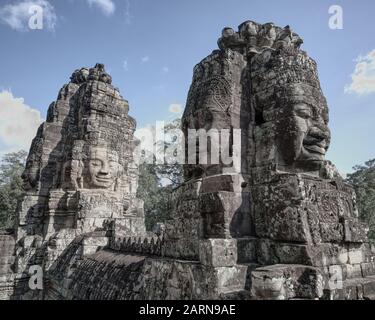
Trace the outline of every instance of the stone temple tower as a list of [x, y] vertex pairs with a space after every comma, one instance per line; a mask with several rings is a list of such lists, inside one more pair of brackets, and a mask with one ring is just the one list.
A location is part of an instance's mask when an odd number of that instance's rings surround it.
[[138, 169], [133, 157], [133, 152], [137, 142], [133, 137], [136, 125], [135, 120], [128, 115], [129, 108], [128, 103], [112, 85], [112, 78], [105, 72], [103, 64], [98, 64], [92, 69], [83, 68], [74, 72], [69, 83], [60, 90], [57, 100], [50, 105], [46, 122], [41, 125], [31, 147], [23, 177], [25, 184], [26, 195], [20, 210], [17, 234], [17, 243], [16, 272], [22, 275], [30, 265], [42, 265], [46, 271], [72, 241], [82, 234], [91, 234], [101, 246], [106, 244], [108, 234], [115, 231], [117, 235], [141, 235], [145, 233], [143, 209], [143, 204], [136, 196], [138, 177]]
[[[176, 214], [170, 230], [185, 221], [182, 233], [171, 236], [178, 242], [190, 241], [190, 254], [196, 253], [202, 263], [218, 275], [218, 292], [224, 294], [243, 288], [250, 291], [253, 298], [270, 299], [317, 298], [345, 298], [354, 299], [372, 295], [373, 278], [367, 276], [374, 275], [374, 255], [368, 242], [365, 225], [359, 221], [353, 189], [343, 181], [333, 164], [324, 158], [330, 144], [328, 107], [320, 85], [316, 62], [300, 49], [303, 41], [290, 27], [280, 28], [271, 23], [261, 24], [247, 21], [240, 25], [237, 32], [230, 28], [225, 28], [218, 42], [220, 48], [196, 65], [182, 124], [185, 134], [191, 129], [241, 130], [241, 168], [232, 174], [224, 163], [190, 164], [185, 166], [185, 183], [176, 199]], [[206, 151], [209, 156], [215, 149], [208, 142]], [[211, 144], [224, 143], [211, 138]], [[192, 201], [191, 189], [196, 196]], [[233, 134], [232, 141], [239, 140]]]

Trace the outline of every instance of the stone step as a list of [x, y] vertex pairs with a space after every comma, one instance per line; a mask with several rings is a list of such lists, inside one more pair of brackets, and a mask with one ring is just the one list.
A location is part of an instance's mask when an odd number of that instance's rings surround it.
[[245, 290], [251, 291], [252, 283], [252, 274], [253, 270], [254, 270], [260, 267], [260, 265], [256, 263], [238, 263], [238, 265], [243, 266], [245, 266], [247, 269], [246, 281], [244, 285]]
[[302, 299], [317, 299], [323, 296], [323, 277], [319, 269], [304, 265], [292, 265], [279, 264], [275, 265], [263, 266], [251, 271], [251, 292], [254, 297], [261, 300], [279, 300]]

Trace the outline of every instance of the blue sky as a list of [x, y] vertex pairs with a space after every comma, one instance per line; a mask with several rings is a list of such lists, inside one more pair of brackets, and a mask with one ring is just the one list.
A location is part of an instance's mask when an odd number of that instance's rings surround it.
[[[45, 118], [48, 106], [55, 99], [61, 86], [68, 81], [72, 72], [79, 67], [92, 66], [97, 62], [103, 62], [123, 96], [130, 102], [130, 114], [136, 118], [140, 127], [161, 120], [171, 119], [177, 115], [169, 111], [171, 104], [185, 105], [194, 65], [217, 48], [216, 43], [223, 27], [229, 26], [235, 28], [242, 22], [248, 19], [263, 23], [271, 21], [280, 26], [290, 25], [305, 41], [303, 47], [318, 63], [321, 83], [330, 107], [331, 128], [333, 136], [328, 158], [334, 162], [342, 173], [349, 172], [353, 166], [374, 157], [375, 119], [375, 41], [373, 33], [373, 18], [375, 10], [375, 1], [299, 0], [226, 0], [191, 0], [187, 1], [167, 0], [11, 0], [0, 0], [0, 37], [1, 41], [0, 78], [0, 116], [0, 153], [27, 145], [28, 141], [21, 143], [22, 135], [32, 131], [39, 111], [41, 118]], [[9, 13], [17, 14], [9, 7], [32, 2], [48, 6], [43, 30], [31, 30], [27, 28], [28, 17], [18, 12], [19, 23], [24, 22], [25, 29], [8, 18]], [[328, 10], [331, 5], [341, 5], [344, 13], [342, 30], [330, 30], [328, 23], [330, 16]], [[9, 128], [3, 113], [13, 119], [17, 111], [18, 128]], [[351, 75], [357, 70], [354, 84]], [[29, 118], [33, 119], [32, 124], [26, 124]], [[353, 89], [345, 93], [345, 87]], [[9, 99], [14, 103], [6, 104]]]

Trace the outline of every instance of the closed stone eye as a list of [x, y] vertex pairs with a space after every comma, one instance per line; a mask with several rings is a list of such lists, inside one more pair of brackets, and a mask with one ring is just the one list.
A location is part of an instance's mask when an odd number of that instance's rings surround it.
[[306, 118], [312, 117], [313, 114], [311, 108], [309, 106], [302, 104], [300, 105], [296, 105], [294, 109], [296, 115], [301, 117]]
[[101, 162], [97, 160], [93, 161], [92, 160], [90, 164], [95, 167], [101, 166]]

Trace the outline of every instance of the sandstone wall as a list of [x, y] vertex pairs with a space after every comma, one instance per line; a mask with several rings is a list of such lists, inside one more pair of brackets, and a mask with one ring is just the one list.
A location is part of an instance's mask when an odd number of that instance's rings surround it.
[[14, 258], [15, 240], [13, 235], [1, 235], [0, 233], [0, 253], [1, 251], [0, 260], [0, 275], [3, 275], [12, 272], [12, 271], [11, 267], [14, 262]]
[[12, 272], [13, 274], [12, 266], [14, 263], [15, 258], [14, 255], [15, 244], [15, 240], [13, 235], [5, 234], [0, 234], [0, 300], [7, 299], [12, 295], [13, 291], [13, 277]]
[[64, 285], [55, 281], [50, 282], [46, 295], [46, 299], [105, 300], [161, 300], [212, 299], [225, 298], [227, 294], [239, 289], [247, 276], [247, 267], [240, 268], [236, 266], [231, 268], [214, 268], [203, 265], [196, 261], [187, 261], [165, 258], [126, 254], [110, 250], [102, 250], [84, 258], [77, 266], [69, 269], [70, 277], [64, 279]]

